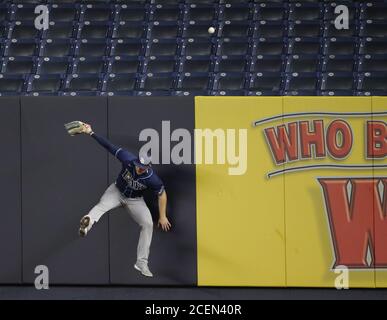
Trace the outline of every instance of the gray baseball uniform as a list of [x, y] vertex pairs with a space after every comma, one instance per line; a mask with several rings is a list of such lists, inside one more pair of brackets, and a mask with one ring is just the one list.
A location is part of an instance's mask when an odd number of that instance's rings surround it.
[[[115, 182], [109, 186], [101, 198], [99, 202], [88, 214], [91, 221], [91, 225], [99, 221], [103, 214], [111, 210], [120, 206], [125, 207], [136, 223], [140, 225], [141, 229], [137, 251], [137, 263], [147, 264], [148, 260], [153, 231], [153, 223], [151, 214], [143, 198], [143, 194], [146, 189], [150, 189], [159, 196], [164, 192], [164, 187], [161, 180], [149, 166], [143, 164], [142, 160], [127, 151], [112, 144], [107, 140], [92, 132], [92, 137], [96, 140], [112, 154], [122, 163], [122, 169]], [[136, 171], [135, 166], [143, 167], [147, 170], [139, 175]]]

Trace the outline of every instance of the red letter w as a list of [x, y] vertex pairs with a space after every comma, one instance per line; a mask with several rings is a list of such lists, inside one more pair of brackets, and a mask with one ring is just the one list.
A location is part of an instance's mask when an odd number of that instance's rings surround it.
[[[340, 265], [344, 265], [350, 268], [360, 268], [387, 267], [387, 252], [384, 247], [387, 242], [387, 216], [386, 211], [387, 203], [386, 199], [387, 191], [387, 178], [320, 178], [319, 181], [323, 189], [327, 213], [329, 218], [332, 238], [334, 246], [336, 259], [334, 266]], [[367, 261], [367, 249], [369, 248], [371, 255], [371, 261]], [[382, 199], [380, 192], [380, 182], [384, 191]], [[347, 187], [348, 185], [352, 186], [351, 194], [348, 194]]]

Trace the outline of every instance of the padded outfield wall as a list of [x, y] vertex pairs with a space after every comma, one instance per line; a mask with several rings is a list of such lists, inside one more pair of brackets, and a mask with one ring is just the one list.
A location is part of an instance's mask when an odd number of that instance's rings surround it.
[[[46, 265], [50, 272], [50, 284], [85, 284], [239, 286], [300, 286], [333, 287], [342, 267], [346, 267], [350, 287], [387, 287], [387, 99], [380, 97], [211, 97], [181, 98], [159, 97], [25, 97], [0, 99], [1, 149], [0, 184], [2, 199], [0, 234], [0, 283], [34, 283], [36, 265]], [[84, 240], [77, 236], [79, 220], [98, 200], [105, 189], [118, 173], [119, 164], [88, 136], [69, 137], [62, 124], [74, 120], [83, 120], [92, 124], [95, 131], [109, 138], [112, 142], [135, 152], [157, 136], [159, 144], [152, 156], [163, 163], [153, 166], [165, 183], [169, 202], [167, 211], [174, 228], [167, 234], [156, 228], [151, 248], [150, 265], [155, 277], [151, 279], [142, 277], [133, 268], [139, 228], [121, 208], [105, 216]], [[157, 222], [157, 200], [147, 193], [146, 200]]]

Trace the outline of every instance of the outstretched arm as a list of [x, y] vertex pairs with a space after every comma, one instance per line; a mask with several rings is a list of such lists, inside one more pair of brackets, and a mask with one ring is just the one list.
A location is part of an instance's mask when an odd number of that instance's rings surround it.
[[122, 162], [133, 160], [135, 157], [134, 155], [127, 151], [122, 148], [115, 145], [105, 138], [100, 136], [93, 132], [92, 128], [89, 124], [85, 124], [85, 128], [84, 133], [88, 134], [92, 137], [102, 146], [106, 149], [114, 156], [120, 160]]

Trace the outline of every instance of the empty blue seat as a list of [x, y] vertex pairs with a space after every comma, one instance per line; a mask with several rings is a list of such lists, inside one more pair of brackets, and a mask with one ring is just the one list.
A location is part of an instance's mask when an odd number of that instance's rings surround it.
[[135, 74], [141, 71], [142, 71], [142, 62], [138, 57], [134, 58], [122, 58], [118, 56], [109, 60], [108, 67], [108, 73], [117, 74]]
[[22, 76], [14, 76], [16, 77], [8, 76], [1, 76], [0, 79], [0, 96], [15, 95], [20, 95], [23, 91], [25, 84], [25, 78]]
[[354, 78], [352, 73], [346, 73], [348, 74], [343, 73], [339, 74], [333, 72], [329, 73], [322, 73], [320, 84], [321, 86], [320, 90], [321, 90], [320, 94], [333, 96], [342, 95], [342, 96], [353, 95], [354, 85]]
[[309, 95], [313, 96], [316, 95], [318, 83], [318, 79], [316, 74], [305, 76], [299, 76], [296, 74], [290, 74], [286, 76], [284, 95]]
[[89, 58], [81, 57], [83, 58], [78, 58], [74, 59], [73, 63], [72, 72], [74, 74], [82, 75], [85, 74], [92, 74], [96, 75], [106, 73], [107, 71], [107, 63], [105, 59], [95, 58]]
[[212, 90], [212, 85], [213, 79], [207, 75], [199, 76], [191, 76], [183, 75], [179, 77], [175, 94], [182, 95], [208, 95], [210, 90]]
[[356, 67], [356, 60], [353, 59], [357, 57], [346, 57], [344, 58], [334, 56], [336, 55], [331, 55], [325, 57], [322, 62], [321, 68], [322, 72], [332, 73], [344, 72], [351, 73], [349, 72], [354, 72]]
[[387, 94], [387, 74], [385, 73], [381, 74], [365, 73], [364, 74], [360, 74], [359, 77], [357, 85], [357, 93], [363, 95], [377, 95], [386, 96]]
[[45, 57], [59, 57], [61, 58], [70, 56], [74, 55], [75, 46], [75, 42], [71, 40], [52, 40], [48, 39], [50, 40], [42, 41], [41, 44], [39, 51], [39, 55]]
[[64, 82], [63, 76], [59, 75], [46, 75], [42, 76], [36, 75], [38, 76], [31, 76], [28, 81], [27, 88], [26, 92], [30, 95], [38, 96], [39, 95], [61, 95], [63, 90]]
[[282, 77], [281, 73], [274, 74], [274, 73], [267, 74], [263, 73], [258, 73], [252, 75], [250, 79], [248, 88], [249, 92], [248, 94], [251, 95], [261, 96], [262, 95], [278, 95], [282, 93]]
[[103, 57], [107, 55], [109, 51], [109, 48], [108, 41], [103, 41], [102, 39], [99, 41], [81, 41], [81, 40], [76, 43], [74, 56], [86, 57]]
[[46, 57], [44, 58], [40, 58], [38, 61], [37, 68], [37, 72], [36, 73], [40, 75], [59, 75], [63, 77], [69, 72], [71, 72], [73, 64], [72, 60], [69, 58], [60, 58], [50, 57]]
[[23, 75], [27, 76], [30, 74], [34, 73], [36, 68], [35, 60], [36, 59], [27, 57], [25, 58], [19, 58], [8, 57], [3, 60], [2, 68], [1, 73], [7, 75]]
[[145, 45], [144, 43], [139, 40], [135, 41], [134, 41], [113, 40], [111, 44], [110, 54], [111, 56], [130, 57], [138, 57], [144, 55]]
[[42, 32], [42, 37], [46, 39], [68, 39], [75, 38], [77, 35], [77, 28], [75, 23], [71, 21], [67, 22], [58, 22], [50, 25], [48, 29]]
[[8, 40], [10, 41], [5, 42], [4, 50], [3, 52], [4, 56], [21, 57], [29, 57], [36, 56], [38, 52], [38, 42], [34, 41], [14, 41]]
[[114, 95], [133, 95], [136, 89], [136, 85], [137, 81], [136, 77], [132, 75], [110, 75], [104, 79], [103, 92], [102, 94], [111, 96]]
[[317, 56], [308, 56], [298, 55], [294, 55], [292, 56], [288, 56], [286, 64], [286, 68], [285, 71], [289, 73], [317, 73], [319, 70], [319, 57]]
[[282, 56], [281, 55], [277, 56], [270, 55], [268, 56], [260, 55], [252, 58], [250, 66], [250, 72], [259, 73], [265, 73], [266, 75], [272, 72], [272, 73], [276, 73], [278, 74], [284, 71], [284, 61]]
[[71, 96], [80, 95], [97, 95], [101, 90], [101, 86], [102, 82], [101, 78], [95, 75], [85, 76], [81, 76], [69, 75], [65, 81], [64, 88], [64, 95], [73, 95]]
[[203, 58], [198, 58], [194, 59], [190, 58], [181, 58], [179, 66], [179, 72], [190, 75], [195, 76], [201, 76], [206, 75], [212, 71], [213, 69], [213, 62], [209, 57], [205, 57]]

